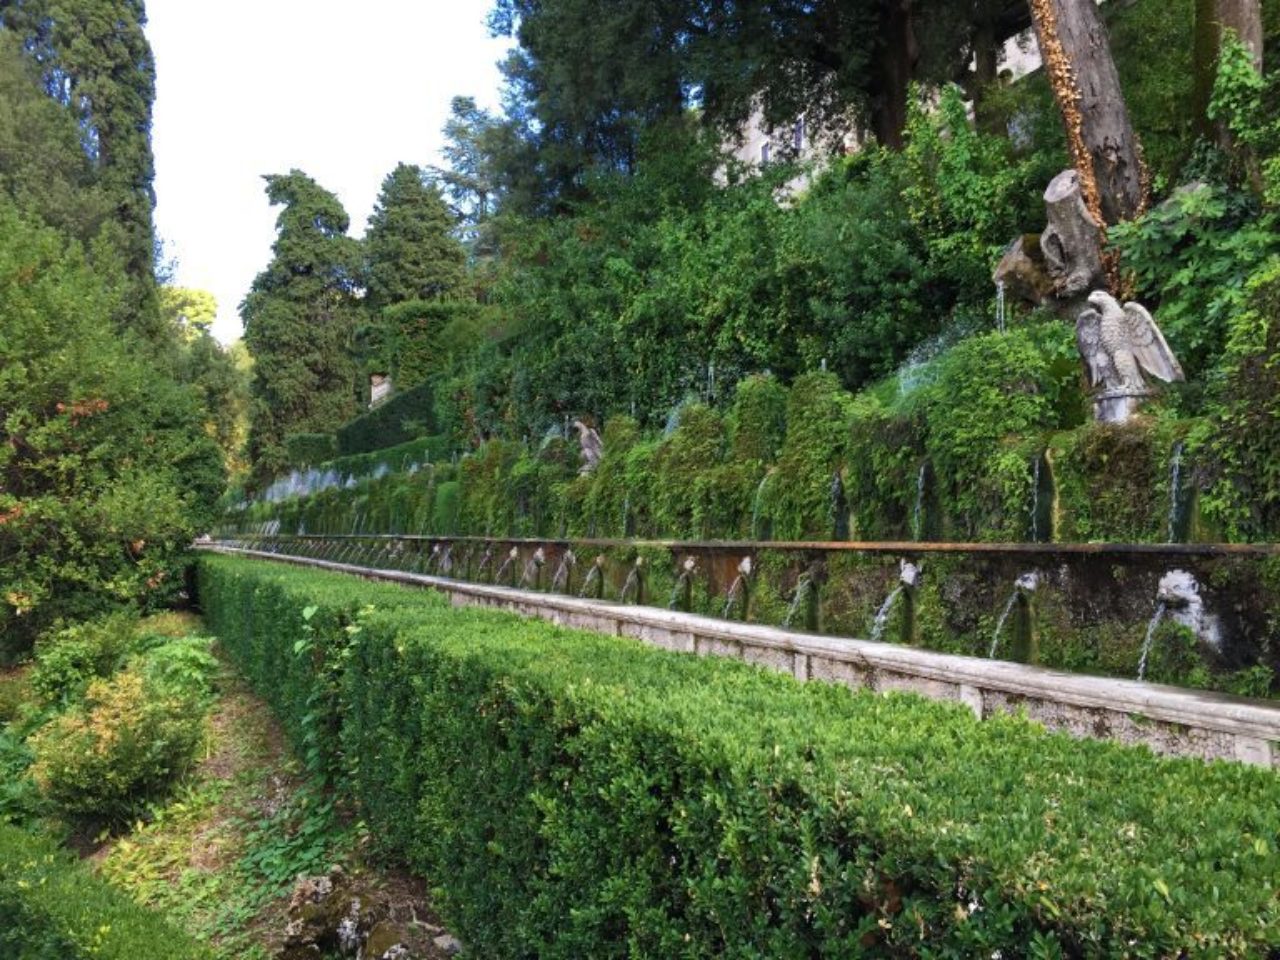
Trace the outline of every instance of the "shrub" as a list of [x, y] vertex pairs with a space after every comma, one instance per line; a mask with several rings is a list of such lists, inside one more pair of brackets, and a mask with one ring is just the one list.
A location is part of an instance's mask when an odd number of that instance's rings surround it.
[[59, 619], [78, 621], [129, 602], [152, 608], [169, 605], [182, 586], [186, 546], [213, 516], [213, 507], [225, 479], [221, 453], [206, 431], [195, 392], [157, 374], [146, 348], [118, 330], [116, 281], [80, 249], [64, 244], [53, 232], [28, 226], [0, 197], [0, 315], [3, 319], [0, 371], [0, 396], [4, 397], [0, 433], [0, 660], [29, 650], [31, 641]]
[[31, 772], [43, 795], [63, 814], [115, 821], [136, 813], [146, 800], [160, 793], [191, 761], [204, 730], [203, 712], [194, 700], [146, 680], [142, 672], [129, 669], [108, 680], [97, 679], [90, 683], [82, 703], [68, 709], [32, 736], [29, 743], [37, 758]]
[[1211, 446], [1220, 465], [1220, 475], [1202, 505], [1206, 513], [1236, 538], [1272, 538], [1280, 534], [1280, 263], [1273, 263], [1254, 277], [1249, 286], [1249, 309], [1232, 317], [1226, 383], [1214, 414], [1214, 435]]
[[18, 960], [41, 960], [54, 957], [69, 960], [209, 960], [210, 952], [103, 882], [50, 841], [24, 833], [18, 829], [0, 824], [0, 955]]
[[[363, 814], [385, 847], [442, 884], [442, 907], [472, 950], [485, 957], [759, 956], [1009, 956], [1256, 957], [1280, 944], [1280, 906], [1273, 883], [1280, 870], [1280, 785], [1269, 769], [1156, 758], [1145, 750], [1051, 734], [1016, 716], [979, 721], [958, 705], [810, 683], [727, 660], [680, 656], [622, 639], [581, 633], [495, 611], [452, 609], [440, 595], [223, 557], [201, 560], [199, 595], [212, 625], [297, 738], [336, 666], [340, 691], [324, 717], [338, 736], [327, 741]], [[304, 638], [320, 657], [289, 653]]]
[[339, 453], [334, 435], [326, 433], [295, 433], [286, 435], [285, 441], [286, 451], [289, 464], [295, 467], [313, 466], [335, 459]]
[[0, 673], [0, 727], [16, 718], [28, 705], [34, 703], [35, 697], [31, 685], [29, 670], [24, 669], [16, 669], [6, 673]]
[[128, 656], [136, 649], [137, 618], [128, 614], [117, 614], [109, 617], [60, 630], [40, 640], [36, 649], [36, 663], [31, 675], [31, 687], [46, 705], [63, 705], [79, 699], [94, 679], [108, 677], [123, 665]]
[[213, 638], [198, 636], [186, 636], [166, 639], [158, 638], [154, 646], [147, 647], [131, 661], [130, 668], [140, 673], [147, 688], [163, 696], [171, 696], [203, 707], [211, 704], [214, 691], [214, 681], [219, 665], [211, 650]]

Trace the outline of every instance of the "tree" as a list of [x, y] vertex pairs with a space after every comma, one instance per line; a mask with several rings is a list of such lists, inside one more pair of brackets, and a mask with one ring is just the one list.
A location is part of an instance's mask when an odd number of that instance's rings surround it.
[[114, 604], [165, 605], [181, 590], [183, 557], [189, 540], [213, 519], [213, 506], [225, 480], [218, 449], [202, 428], [203, 413], [193, 392], [157, 370], [136, 335], [115, 331], [111, 318], [121, 286], [55, 230], [26, 222], [6, 198], [0, 201], [0, 475], [0, 658], [20, 652], [56, 618], [88, 616]]
[[36, 65], [23, 55], [18, 39], [7, 31], [0, 30], [0, 192], [16, 203], [28, 218], [52, 226], [62, 235], [88, 244], [99, 232], [110, 213], [110, 202], [97, 184], [95, 172], [81, 146], [79, 129], [71, 112], [43, 93]]
[[46, 94], [72, 112], [79, 126], [82, 147], [111, 206], [112, 221], [129, 284], [123, 295], [117, 323], [142, 331], [149, 339], [163, 338], [165, 332], [159, 318], [154, 277], [154, 163], [150, 141], [151, 115], [155, 86], [154, 59], [144, 32], [146, 18], [143, 0], [0, 0], [0, 24], [19, 39], [28, 59], [39, 68]]
[[1042, 60], [1065, 124], [1071, 161], [1080, 175], [1081, 189], [1087, 208], [1101, 227], [1138, 216], [1147, 207], [1149, 188], [1140, 145], [1129, 119], [1105, 26], [1093, 0], [1029, 0]]
[[1230, 146], [1230, 136], [1223, 124], [1214, 124], [1209, 117], [1209, 108], [1223, 45], [1228, 35], [1234, 35], [1251, 54], [1254, 69], [1261, 75], [1263, 68], [1263, 28], [1260, 0], [1195, 0], [1194, 53], [1193, 65], [1195, 113], [1201, 135], [1215, 138], [1224, 146]]
[[426, 184], [421, 168], [401, 163], [385, 178], [365, 235], [367, 303], [375, 311], [390, 305], [412, 300], [437, 300], [453, 295], [461, 288], [465, 278], [465, 252], [453, 233], [455, 223], [436, 186]]
[[266, 482], [288, 464], [284, 438], [291, 432], [331, 432], [356, 413], [355, 364], [350, 350], [357, 312], [354, 296], [360, 265], [360, 245], [345, 234], [350, 222], [338, 199], [296, 168], [288, 174], [265, 176], [270, 204], [281, 205], [271, 263], [255, 280], [241, 307], [245, 342], [254, 361], [249, 447], [256, 482]]
[[459, 96], [452, 98], [450, 116], [443, 129], [445, 144], [442, 150], [447, 166], [430, 168], [429, 173], [447, 199], [467, 238], [473, 240], [481, 225], [494, 211], [498, 195], [498, 176], [495, 166], [496, 152], [495, 134], [503, 121], [477, 106], [474, 98]]
[[159, 296], [162, 313], [168, 326], [181, 340], [188, 341], [210, 332], [217, 313], [217, 302], [213, 294], [204, 290], [171, 286], [160, 287]]
[[173, 367], [178, 381], [195, 389], [204, 412], [203, 431], [217, 442], [229, 473], [234, 477], [244, 471], [243, 457], [248, 427], [249, 389], [251, 364], [241, 341], [225, 349], [215, 338], [211, 329], [217, 313], [217, 301], [212, 293], [200, 289], [165, 286], [159, 290], [163, 316], [173, 336], [176, 355], [173, 359]]

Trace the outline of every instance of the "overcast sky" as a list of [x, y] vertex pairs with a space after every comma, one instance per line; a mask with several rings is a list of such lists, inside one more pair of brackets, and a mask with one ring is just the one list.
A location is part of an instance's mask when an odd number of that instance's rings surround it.
[[219, 4], [177, 0], [149, 0], [147, 33], [157, 61], [157, 87], [153, 139], [156, 162], [156, 228], [177, 268], [175, 283], [212, 291], [220, 307], [215, 332], [225, 342], [240, 336], [238, 304], [270, 256], [276, 211], [268, 206], [261, 175], [300, 168], [340, 198], [352, 220], [352, 234], [361, 234], [383, 177], [399, 162], [427, 164], [439, 161], [440, 133], [453, 95], [472, 95], [483, 105], [497, 106], [500, 77], [496, 66], [510, 41], [489, 38], [483, 22], [492, 0], [364, 0], [357, 4], [332, 0], [223, 0]]

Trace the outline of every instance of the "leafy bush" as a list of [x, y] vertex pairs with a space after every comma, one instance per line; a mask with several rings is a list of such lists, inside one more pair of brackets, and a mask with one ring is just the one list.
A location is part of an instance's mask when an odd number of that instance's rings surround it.
[[30, 704], [35, 700], [28, 670], [19, 668], [5, 673], [0, 673], [0, 726], [8, 723], [14, 719]]
[[1249, 308], [1232, 317], [1226, 376], [1221, 400], [1214, 412], [1214, 435], [1211, 443], [1220, 471], [1201, 508], [1233, 537], [1258, 539], [1280, 537], [1280, 263], [1273, 262], [1255, 276], [1248, 287]]
[[211, 704], [214, 691], [214, 679], [218, 670], [218, 661], [211, 652], [213, 638], [197, 636], [184, 636], [176, 638], [164, 639], [153, 645], [143, 644], [143, 651], [132, 660], [128, 667], [140, 673], [146, 688], [163, 696], [170, 696], [194, 705], [201, 711]]
[[204, 714], [196, 700], [149, 679], [136, 668], [90, 683], [82, 703], [72, 706], [34, 734], [28, 741], [37, 758], [31, 774], [45, 797], [60, 812], [74, 816], [116, 821], [134, 814], [147, 799], [161, 792], [191, 761], [204, 730]]
[[1166, 201], [1137, 220], [1118, 225], [1109, 233], [1127, 269], [1134, 272], [1141, 297], [1152, 309], [1175, 354], [1179, 357], [1190, 380], [1202, 380], [1225, 349], [1230, 319], [1245, 308], [1245, 281], [1268, 257], [1280, 251], [1276, 219], [1261, 215], [1255, 200], [1245, 193], [1202, 182], [1179, 189]]
[[922, 390], [921, 404], [926, 426], [925, 450], [940, 481], [941, 502], [958, 538], [1021, 539], [1024, 535], [1026, 508], [1031, 500], [1031, 460], [1041, 452], [1038, 435], [1079, 422], [1082, 413], [1077, 388], [1079, 367], [1070, 329], [1057, 322], [966, 339], [938, 359], [935, 381]]
[[50, 841], [27, 834], [17, 829], [0, 823], [0, 955], [17, 960], [43, 960], [53, 957], [79, 960], [208, 960], [210, 952], [103, 882]]
[[[487, 957], [736, 956], [1094, 956], [1242, 958], [1263, 955], [1280, 941], [1280, 906], [1273, 883], [1280, 870], [1280, 788], [1271, 770], [1156, 758], [1144, 750], [1050, 734], [1015, 716], [979, 721], [960, 706], [797, 681], [732, 661], [675, 655], [616, 638], [585, 634], [493, 611], [452, 609], [440, 595], [230, 558], [209, 557], [200, 564], [200, 596], [212, 625], [297, 739], [313, 692], [337, 670], [339, 694], [325, 719], [338, 738], [326, 741], [366, 819], [384, 845], [442, 884], [442, 906], [471, 949]], [[288, 653], [301, 640], [315, 645], [323, 660]]]
[[41, 639], [36, 647], [36, 662], [31, 674], [31, 687], [45, 704], [61, 706], [79, 699], [93, 680], [108, 677], [121, 667], [137, 646], [136, 630], [137, 617], [127, 614], [116, 615], [63, 629]]
[[197, 531], [213, 519], [213, 506], [225, 478], [221, 452], [206, 432], [195, 392], [157, 373], [147, 347], [120, 333], [114, 318], [121, 291], [109, 267], [54, 233], [28, 225], [0, 197], [0, 396], [5, 397], [0, 431], [0, 659], [27, 651], [33, 639], [58, 619], [79, 620], [127, 602], [150, 608], [169, 605], [182, 588], [186, 548]]

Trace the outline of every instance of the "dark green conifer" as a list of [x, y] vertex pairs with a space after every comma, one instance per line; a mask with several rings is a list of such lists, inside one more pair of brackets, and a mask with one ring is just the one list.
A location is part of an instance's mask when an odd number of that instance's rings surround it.
[[350, 221], [337, 198], [299, 170], [266, 177], [267, 193], [272, 205], [282, 205], [272, 261], [257, 277], [240, 308], [246, 344], [254, 359], [249, 446], [257, 480], [268, 480], [287, 464], [285, 436], [294, 432], [329, 433], [354, 415], [356, 408], [356, 368], [350, 348], [357, 310], [354, 295], [360, 263], [359, 243], [345, 234]]
[[370, 219], [365, 239], [367, 302], [374, 310], [410, 300], [439, 300], [455, 294], [463, 284], [465, 256], [462, 246], [453, 233], [456, 222], [435, 186], [427, 184], [419, 167], [401, 163], [384, 179], [380, 195]]

